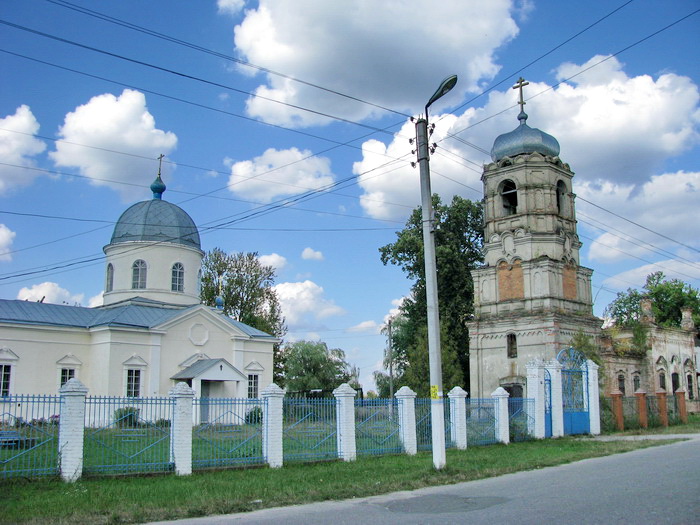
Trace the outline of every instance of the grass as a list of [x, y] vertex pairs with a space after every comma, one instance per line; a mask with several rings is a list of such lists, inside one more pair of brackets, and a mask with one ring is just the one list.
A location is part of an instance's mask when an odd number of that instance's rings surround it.
[[562, 438], [483, 447], [473, 447], [465, 451], [447, 450], [447, 468], [436, 472], [432, 467], [432, 456], [428, 451], [412, 457], [402, 455], [361, 458], [352, 463], [330, 462], [310, 464], [290, 464], [281, 469], [258, 468], [201, 472], [184, 478], [171, 475], [85, 479], [69, 485], [56, 480], [30, 480], [14, 479], [0, 483], [3, 503], [0, 523], [27, 524], [51, 523], [62, 524], [100, 524], [133, 523], [248, 511], [269, 507], [373, 495], [434, 485], [448, 484], [495, 476], [518, 471], [535, 469], [657, 445], [659, 442], [639, 441], [604, 442], [571, 438]]

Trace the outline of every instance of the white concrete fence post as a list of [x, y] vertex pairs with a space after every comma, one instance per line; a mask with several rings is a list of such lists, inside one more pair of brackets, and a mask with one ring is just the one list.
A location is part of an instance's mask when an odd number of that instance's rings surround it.
[[448, 394], [450, 406], [451, 439], [457, 449], [466, 449], [468, 444], [467, 441], [467, 431], [466, 402], [467, 392], [457, 385]]
[[264, 401], [263, 420], [263, 455], [268, 465], [273, 468], [278, 468], [283, 466], [283, 403], [285, 394], [284, 390], [277, 385], [272, 383], [261, 392], [261, 396]]
[[63, 480], [69, 482], [75, 482], [82, 476], [83, 466], [85, 418], [87, 387], [77, 379], [73, 378], [66, 382], [59, 390], [61, 401], [61, 410], [59, 424], [59, 433], [58, 446], [60, 475]]
[[550, 372], [551, 386], [551, 398], [552, 437], [560, 437], [564, 435], [563, 401], [562, 364], [555, 360], [550, 360], [545, 363], [545, 368]]
[[332, 392], [336, 399], [336, 412], [338, 453], [338, 457], [345, 461], [354, 461], [356, 457], [355, 418], [355, 405], [354, 401], [357, 393], [350, 385], [344, 383], [337, 388]]
[[415, 401], [417, 394], [407, 386], [403, 386], [394, 394], [398, 401], [400, 436], [405, 453], [409, 455], [415, 455], [417, 451], [416, 422], [415, 411]]
[[174, 470], [177, 475], [188, 475], [192, 474], [192, 445], [193, 439], [192, 435], [193, 419], [193, 400], [195, 392], [185, 382], [179, 382], [169, 392], [169, 396], [173, 399], [174, 405], [171, 426], [171, 460], [174, 464]]
[[496, 418], [497, 416], [496, 440], [507, 445], [510, 441], [509, 416], [508, 403], [509, 395], [507, 391], [501, 387], [499, 387], [490, 395], [494, 399]]
[[601, 434], [600, 415], [599, 379], [598, 376], [598, 372], [599, 366], [591, 360], [587, 360], [589, 408], [589, 432], [594, 435]]
[[540, 439], [545, 438], [545, 403], [546, 399], [545, 388], [545, 369], [542, 360], [534, 360], [526, 364], [527, 376], [527, 397], [533, 399], [533, 403], [528, 405], [529, 416], [528, 419], [528, 432], [536, 438]]

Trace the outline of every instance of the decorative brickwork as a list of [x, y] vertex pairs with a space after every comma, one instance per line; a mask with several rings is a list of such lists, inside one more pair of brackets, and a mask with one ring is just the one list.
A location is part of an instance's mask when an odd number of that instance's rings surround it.
[[516, 299], [522, 299], [524, 295], [523, 272], [520, 260], [510, 265], [502, 261], [498, 267], [498, 280], [499, 300], [502, 301]]
[[566, 265], [563, 269], [563, 295], [565, 299], [570, 300], [577, 300], [577, 274], [575, 266]]

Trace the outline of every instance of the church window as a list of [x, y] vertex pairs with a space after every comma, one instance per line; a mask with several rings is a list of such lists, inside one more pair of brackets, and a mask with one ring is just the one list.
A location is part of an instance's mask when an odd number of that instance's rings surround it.
[[567, 188], [565, 183], [560, 180], [557, 184], [556, 191], [557, 207], [557, 211], [559, 215], [566, 215], [567, 210], [566, 203]]
[[507, 358], [517, 358], [517, 340], [515, 334], [509, 333], [511, 334], [507, 334]]
[[618, 378], [618, 389], [623, 395], [624, 396], [626, 392], [625, 387], [625, 378], [624, 374], [619, 374], [617, 380]]
[[127, 397], [140, 397], [141, 385], [141, 369], [127, 369], [126, 394]]
[[633, 382], [634, 390], [635, 392], [639, 390], [641, 386], [641, 380], [640, 376], [635, 374], [633, 378]]
[[0, 364], [0, 396], [9, 396], [10, 392], [11, 369], [11, 365], [7, 364]]
[[510, 180], [505, 180], [502, 185], [501, 190], [501, 195], [503, 206], [503, 210], [504, 216], [512, 215], [517, 212], [518, 199], [517, 194], [517, 190], [514, 182]]
[[659, 387], [664, 390], [666, 390], [666, 376], [664, 371], [660, 371], [659, 374]]
[[106, 275], [105, 292], [111, 292], [113, 289], [114, 274], [114, 270], [113, 266], [110, 262], [107, 266]]
[[132, 289], [146, 289], [147, 267], [145, 261], [141, 260], [136, 260], [132, 266]]
[[694, 399], [693, 378], [691, 374], [688, 374], [687, 376], [688, 390], [688, 394], [690, 400]]
[[61, 371], [60, 381], [60, 385], [61, 387], [71, 379], [75, 378], [75, 369], [73, 368], [62, 368]]
[[172, 273], [171, 290], [177, 292], [184, 292], [184, 268], [183, 264], [178, 262], [172, 266]]
[[259, 388], [259, 376], [255, 374], [248, 374], [248, 398], [254, 399], [258, 398]]
[[680, 385], [679, 374], [677, 373], [672, 373], [672, 391], [675, 392], [679, 389]]

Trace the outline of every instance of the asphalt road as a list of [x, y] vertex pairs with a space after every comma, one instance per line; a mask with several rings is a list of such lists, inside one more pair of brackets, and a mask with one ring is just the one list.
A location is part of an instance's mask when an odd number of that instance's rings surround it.
[[267, 524], [300, 525], [331, 524], [336, 525], [383, 524], [516, 524], [520, 525], [549, 523], [566, 524], [700, 524], [700, 435], [692, 440], [543, 469], [476, 481], [365, 498], [262, 510], [254, 512], [166, 522], [180, 525]]

